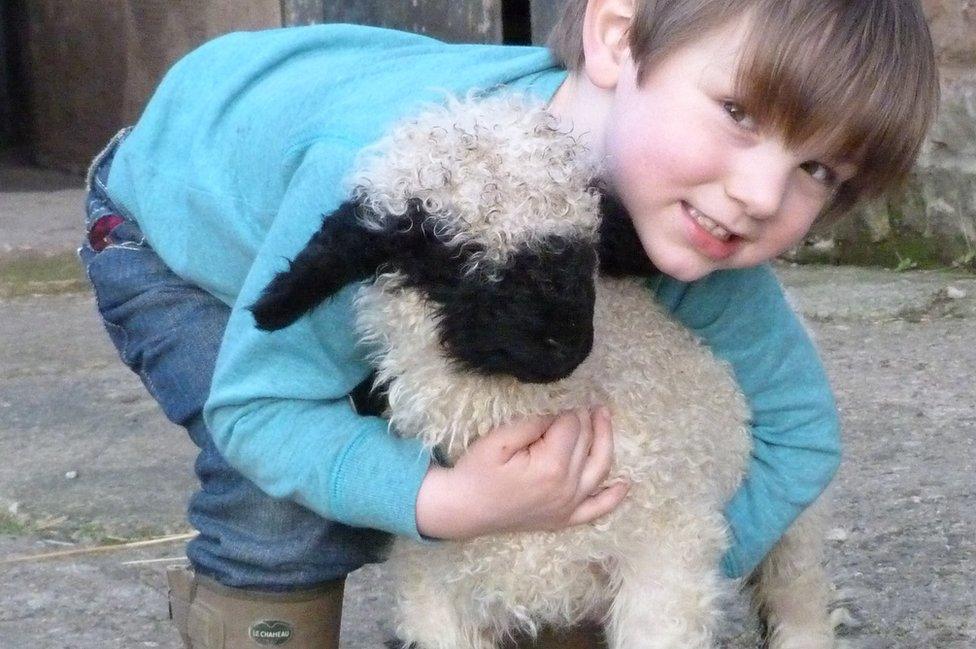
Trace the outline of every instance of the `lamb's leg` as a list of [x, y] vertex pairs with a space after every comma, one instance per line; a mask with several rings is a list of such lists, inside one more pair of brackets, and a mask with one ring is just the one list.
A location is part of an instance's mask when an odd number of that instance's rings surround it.
[[833, 630], [828, 611], [830, 589], [823, 566], [823, 545], [826, 503], [818, 501], [800, 516], [761, 564], [754, 578], [753, 605], [766, 629], [766, 648], [771, 649], [831, 649], [835, 643]]
[[487, 633], [473, 625], [471, 620], [465, 621], [455, 598], [444, 584], [437, 583], [422, 570], [410, 572], [409, 577], [401, 574], [397, 581], [397, 590], [395, 594], [395, 611], [394, 615], [397, 635], [405, 647], [412, 649], [495, 649], [496, 643]]
[[718, 597], [722, 595], [724, 582], [719, 571], [720, 552], [724, 542], [723, 523], [713, 515], [693, 516], [684, 515], [681, 528], [668, 528], [667, 535], [645, 540], [632, 556], [619, 562], [615, 579], [619, 579], [619, 589], [612, 605], [607, 626], [607, 636], [611, 649], [706, 649], [713, 646], [714, 630], [719, 617]]
[[415, 592], [410, 596], [398, 600], [396, 610], [396, 632], [404, 647], [412, 649], [496, 649], [496, 643], [484, 631], [462, 622], [458, 610], [441, 589], [433, 588], [424, 593]]

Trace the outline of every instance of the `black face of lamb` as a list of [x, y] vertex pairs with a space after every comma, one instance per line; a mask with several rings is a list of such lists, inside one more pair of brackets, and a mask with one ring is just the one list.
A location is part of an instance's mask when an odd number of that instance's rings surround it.
[[473, 256], [484, 251], [475, 243], [447, 245], [437, 234], [437, 223], [418, 200], [412, 200], [405, 215], [389, 220], [385, 229], [366, 229], [357, 218], [358, 205], [348, 202], [323, 220], [323, 225], [285, 271], [278, 274], [251, 308], [259, 328], [269, 331], [286, 327], [349, 283], [371, 278], [379, 271], [397, 271], [403, 275], [403, 285], [421, 290], [437, 307], [440, 340], [452, 358], [467, 369], [486, 375], [508, 374], [524, 382], [552, 382], [568, 376], [589, 354], [593, 342], [594, 277], [597, 255], [592, 243], [553, 235], [511, 255], [504, 268], [496, 268], [493, 279], [487, 279], [483, 271], [465, 273]]
[[[523, 382], [540, 383], [557, 381], [569, 375], [590, 353], [593, 340], [595, 250], [591, 243], [554, 236], [513, 254], [494, 280], [487, 280], [479, 273], [464, 275], [463, 264], [467, 256], [447, 253], [430, 256], [431, 262], [415, 267], [401, 268], [408, 276], [408, 283], [422, 289], [438, 307], [440, 340], [452, 357], [466, 369], [486, 375], [510, 375]], [[449, 271], [442, 263], [447, 259], [454, 260]]]

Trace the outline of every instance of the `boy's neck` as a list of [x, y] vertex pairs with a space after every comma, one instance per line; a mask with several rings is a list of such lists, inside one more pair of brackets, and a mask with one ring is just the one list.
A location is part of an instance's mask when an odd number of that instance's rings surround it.
[[585, 75], [571, 72], [560, 86], [548, 105], [548, 111], [558, 119], [561, 126], [569, 130], [588, 147], [595, 163], [599, 165], [603, 157], [603, 144], [605, 125], [613, 95], [612, 91], [596, 87]]

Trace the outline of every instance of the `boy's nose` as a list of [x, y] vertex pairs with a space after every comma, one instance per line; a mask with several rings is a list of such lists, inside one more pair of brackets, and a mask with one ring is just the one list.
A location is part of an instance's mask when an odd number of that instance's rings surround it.
[[759, 145], [742, 152], [737, 158], [726, 180], [725, 191], [729, 197], [740, 204], [747, 215], [756, 219], [765, 219], [774, 216], [780, 209], [796, 163], [792, 156], [780, 146], [771, 143], [764, 145]]

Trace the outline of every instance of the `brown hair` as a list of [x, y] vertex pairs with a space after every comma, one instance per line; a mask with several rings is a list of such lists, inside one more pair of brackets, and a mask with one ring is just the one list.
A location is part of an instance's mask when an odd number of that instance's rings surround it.
[[[826, 149], [858, 165], [856, 176], [841, 185], [823, 217], [831, 220], [847, 211], [862, 196], [877, 196], [903, 183], [912, 167], [939, 102], [938, 74], [929, 31], [918, 0], [635, 0], [635, 14], [628, 33], [630, 49], [638, 68], [638, 81], [662, 58], [734, 18], [748, 14], [752, 18], [746, 48], [739, 61], [737, 97], [746, 111], [762, 126], [782, 133], [789, 147], [822, 137]], [[561, 20], [550, 35], [549, 46], [557, 60], [573, 73], [583, 67], [582, 29], [587, 0], [569, 0]]]

